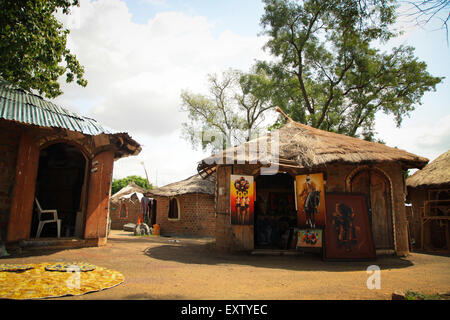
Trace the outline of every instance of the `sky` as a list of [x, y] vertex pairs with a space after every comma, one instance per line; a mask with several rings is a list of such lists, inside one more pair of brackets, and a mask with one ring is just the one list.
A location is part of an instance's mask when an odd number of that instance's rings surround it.
[[[142, 145], [142, 151], [138, 156], [124, 158], [115, 162], [114, 178], [122, 178], [131, 175], [145, 176], [144, 165], [152, 184], [160, 186], [184, 179], [196, 173], [197, 162], [209, 155], [199, 150], [194, 150], [189, 143], [181, 138], [181, 124], [187, 120], [187, 114], [180, 111], [181, 103], [180, 94], [182, 90], [207, 94], [207, 75], [221, 72], [230, 68], [248, 71], [255, 61], [269, 59], [269, 55], [262, 48], [267, 39], [261, 33], [260, 19], [264, 11], [264, 4], [258, 0], [96, 0], [81, 0], [80, 7], [73, 10], [71, 16], [60, 16], [60, 20], [71, 30], [68, 39], [68, 46], [85, 68], [85, 77], [88, 81], [88, 86], [84, 88], [73, 83], [67, 84], [61, 79], [63, 94], [54, 101], [84, 115], [92, 117], [108, 127], [127, 132]], [[397, 128], [392, 116], [378, 113], [376, 117], [376, 137], [386, 142], [390, 146], [400, 148], [432, 160], [442, 153], [450, 149], [450, 47], [447, 43], [444, 30], [433, 31], [438, 25], [432, 23], [423, 28], [418, 27], [408, 18], [403, 18], [398, 25], [405, 31], [402, 36], [386, 46], [386, 50], [401, 44], [415, 46], [418, 59], [426, 62], [430, 73], [435, 76], [447, 77], [437, 87], [436, 92], [429, 92], [425, 94], [420, 105], [403, 121], [401, 128]]]

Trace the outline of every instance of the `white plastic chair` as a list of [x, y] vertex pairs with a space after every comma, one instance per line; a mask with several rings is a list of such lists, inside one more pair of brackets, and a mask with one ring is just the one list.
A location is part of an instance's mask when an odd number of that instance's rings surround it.
[[[36, 238], [40, 238], [40, 235], [44, 225], [47, 223], [51, 223], [55, 222], [57, 225], [57, 237], [60, 238], [61, 226], [61, 219], [58, 219], [57, 210], [54, 209], [50, 210], [43, 210], [40, 205], [36, 197], [35, 199], [38, 210], [38, 214], [39, 222], [37, 231]], [[53, 219], [43, 220], [42, 219], [41, 213], [53, 213]]]

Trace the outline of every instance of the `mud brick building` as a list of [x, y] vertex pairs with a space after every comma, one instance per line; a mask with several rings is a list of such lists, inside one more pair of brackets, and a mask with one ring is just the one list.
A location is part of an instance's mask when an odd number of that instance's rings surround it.
[[153, 199], [153, 205], [156, 210], [156, 216], [151, 217], [160, 227], [161, 235], [180, 236], [214, 237], [215, 233], [216, 223], [214, 205], [214, 190], [215, 178], [213, 174], [204, 181], [198, 174], [184, 180], [167, 185], [163, 187], [154, 189], [145, 195]]
[[[377, 254], [393, 253], [403, 255], [409, 252], [407, 219], [405, 209], [406, 188], [403, 170], [410, 168], [422, 168], [427, 164], [428, 159], [385, 145], [317, 129], [294, 121], [285, 115], [286, 124], [271, 134], [250, 141], [240, 146], [225, 150], [201, 161], [198, 166], [198, 173], [204, 177], [216, 174], [215, 199], [216, 225], [216, 245], [218, 249], [230, 251], [251, 251], [259, 248], [255, 233], [255, 228], [260, 220], [256, 209], [253, 225], [230, 224], [230, 175], [244, 175], [253, 177], [256, 187], [255, 208], [262, 204], [266, 204], [269, 194], [297, 197], [294, 186], [296, 176], [317, 173], [323, 173], [326, 200], [328, 193], [356, 193], [365, 195], [373, 239]], [[265, 156], [258, 147], [265, 138], [270, 152], [276, 151], [277, 156], [268, 162], [262, 161]], [[261, 175], [261, 168], [276, 168], [272, 175]], [[277, 135], [277, 146], [271, 139]]]
[[111, 196], [110, 203], [110, 207], [111, 229], [122, 230], [124, 225], [130, 223], [137, 223], [142, 214], [142, 208], [141, 201], [144, 194], [147, 190], [137, 185], [133, 182], [132, 182], [123, 188], [113, 195]]
[[[69, 110], [10, 84], [0, 78], [0, 154], [0, 231], [3, 239], [10, 245], [33, 240], [36, 236], [39, 220], [37, 212], [37, 200], [43, 209], [55, 209], [61, 222], [60, 238], [73, 239], [81, 245], [100, 245], [106, 243], [112, 173], [114, 160], [131, 155], [137, 155], [141, 150], [141, 146], [126, 133], [114, 131], [99, 124], [96, 120], [75, 114]], [[49, 223], [45, 224], [40, 237], [45, 238], [57, 238], [56, 223]]]

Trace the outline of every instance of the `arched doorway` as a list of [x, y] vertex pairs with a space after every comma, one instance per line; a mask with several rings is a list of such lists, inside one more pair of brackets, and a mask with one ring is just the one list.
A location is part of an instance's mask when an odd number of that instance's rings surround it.
[[389, 180], [383, 172], [374, 168], [364, 168], [350, 176], [347, 182], [348, 186], [350, 192], [361, 193], [365, 194], [367, 196], [369, 208], [369, 216], [371, 223], [373, 236], [376, 249], [394, 249], [393, 225], [392, 214], [391, 187]]
[[[87, 159], [77, 147], [66, 143], [56, 143], [41, 149], [39, 156], [39, 164], [36, 185], [35, 196], [43, 209], [56, 209], [58, 214], [58, 219], [62, 219], [62, 225], [61, 236], [78, 237], [82, 237], [83, 211], [82, 201], [87, 165]], [[56, 223], [50, 223], [45, 225], [41, 233], [41, 237], [56, 237]], [[33, 214], [31, 228], [31, 238], [36, 236], [37, 227], [39, 223], [37, 214]]]

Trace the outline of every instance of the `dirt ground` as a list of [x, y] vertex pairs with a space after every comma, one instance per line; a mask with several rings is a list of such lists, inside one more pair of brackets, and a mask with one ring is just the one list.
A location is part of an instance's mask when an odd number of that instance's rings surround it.
[[[63, 250], [25, 251], [20, 255], [0, 259], [0, 263], [31, 263], [73, 261], [82, 261], [119, 271], [125, 276], [125, 281], [117, 287], [80, 296], [63, 297], [58, 299], [236, 299], [276, 300], [329, 299], [391, 299], [392, 292], [411, 290], [429, 294], [450, 292], [450, 256], [444, 256], [415, 253], [405, 258], [385, 256], [371, 262], [323, 262], [319, 256], [308, 254], [297, 256], [264, 256], [245, 254], [220, 253], [215, 251], [213, 240], [178, 238], [179, 242], [173, 242], [175, 238], [159, 237], [134, 237], [130, 232], [112, 231], [107, 245], [102, 247]], [[366, 270], [368, 265], [379, 265], [381, 272], [381, 288], [369, 290], [366, 285], [369, 275]]]

